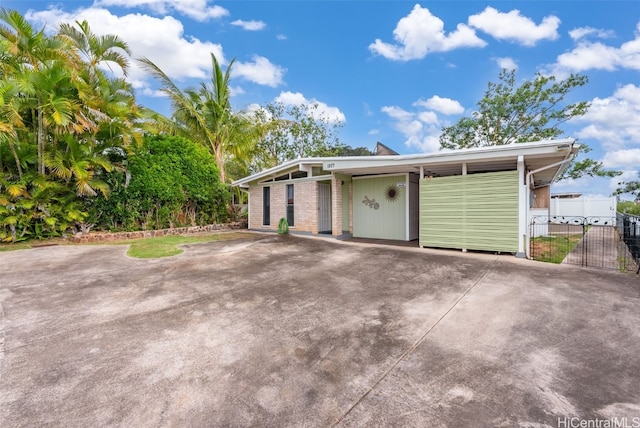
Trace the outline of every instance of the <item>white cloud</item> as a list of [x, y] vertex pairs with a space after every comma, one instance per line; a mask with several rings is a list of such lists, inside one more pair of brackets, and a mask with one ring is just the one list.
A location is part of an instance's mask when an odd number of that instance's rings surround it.
[[145, 7], [158, 14], [168, 15], [174, 12], [187, 16], [198, 21], [205, 21], [211, 18], [220, 18], [229, 15], [228, 10], [218, 5], [209, 6], [207, 0], [96, 0], [93, 7], [106, 6], [115, 6], [129, 8], [140, 8]]
[[287, 40], [287, 36], [284, 34], [277, 34], [276, 37], [276, 39], [282, 41]]
[[377, 129], [371, 129], [368, 133], [368, 135], [377, 135], [381, 132]]
[[[164, 71], [170, 78], [178, 80], [195, 78], [206, 79], [212, 71], [211, 52], [215, 55], [219, 63], [224, 66], [227, 62], [221, 45], [185, 35], [183, 24], [178, 20], [170, 16], [159, 18], [143, 14], [129, 14], [121, 16], [113, 15], [109, 10], [101, 8], [88, 8], [69, 13], [56, 9], [35, 12], [31, 11], [25, 15], [28, 20], [56, 28], [60, 23], [87, 20], [93, 32], [99, 35], [106, 34], [117, 34], [128, 43], [132, 54], [132, 58], [148, 58]], [[231, 73], [232, 77], [240, 77], [257, 84], [274, 87], [282, 83], [285, 69], [271, 63], [266, 57], [254, 56], [252, 62], [236, 62]], [[153, 94], [150, 81], [152, 77], [136, 61], [131, 59], [128, 79], [134, 87], [144, 94]], [[241, 93], [236, 89], [235, 94]]]
[[395, 106], [384, 106], [381, 110], [385, 113], [387, 113], [391, 118], [396, 119], [402, 121], [408, 121], [414, 117], [414, 113], [409, 112], [399, 107]]
[[563, 78], [569, 74], [593, 69], [598, 70], [614, 71], [620, 68], [636, 70], [640, 70], [640, 22], [636, 28], [636, 33], [635, 38], [622, 44], [618, 47], [607, 45], [601, 42], [591, 42], [584, 39], [585, 31], [576, 33], [577, 46], [573, 49], [558, 56], [556, 62], [549, 66], [550, 73], [559, 78]]
[[466, 47], [485, 47], [487, 43], [477, 37], [473, 29], [464, 24], [458, 24], [456, 30], [447, 34], [444, 30], [444, 24], [441, 19], [431, 14], [429, 10], [416, 4], [411, 12], [406, 16], [400, 19], [393, 33], [395, 44], [376, 39], [369, 47], [371, 52], [383, 56], [387, 59], [405, 61], [424, 58], [428, 54], [434, 52], [443, 52]]
[[[441, 122], [436, 113], [432, 111], [410, 112], [397, 106], [384, 106], [381, 110], [391, 118], [393, 128], [403, 134], [406, 139], [404, 144], [423, 153], [429, 153], [438, 151], [439, 147], [439, 138], [441, 131]], [[425, 103], [425, 101], [419, 102], [413, 104]]]
[[263, 115], [264, 114], [266, 119], [269, 120], [271, 119], [271, 116], [268, 111], [263, 108], [260, 104], [255, 103], [251, 103], [245, 108], [245, 112], [251, 115], [260, 111]]
[[438, 125], [439, 121], [438, 117], [436, 113], [432, 111], [424, 111], [419, 113], [418, 112], [417, 117], [420, 121], [421, 122], [428, 125]]
[[254, 55], [253, 62], [246, 62], [244, 63], [239, 61], [234, 64], [232, 70], [232, 75], [239, 76], [245, 79], [261, 85], [276, 87], [283, 83], [283, 77], [286, 69], [272, 63], [266, 58], [258, 55]]
[[628, 84], [617, 89], [611, 97], [601, 98], [596, 97], [591, 102], [591, 107], [585, 115], [573, 119], [572, 123], [579, 124], [583, 123], [587, 125], [575, 134], [580, 138], [588, 138], [598, 140], [604, 148], [610, 150], [616, 150], [640, 145], [640, 86]]
[[296, 92], [284, 91], [273, 100], [286, 106], [292, 106], [303, 105], [309, 107], [316, 106], [310, 110], [312, 113], [315, 120], [324, 119], [331, 123], [342, 123], [346, 122], [346, 116], [342, 113], [338, 107], [333, 107], [315, 99], [307, 99], [301, 92]]
[[599, 29], [591, 27], [580, 27], [569, 31], [569, 36], [574, 40], [579, 40], [588, 37], [592, 36], [598, 38], [610, 38], [615, 35], [613, 31], [609, 30]]
[[447, 115], [460, 114], [464, 112], [464, 108], [458, 101], [447, 98], [443, 98], [437, 95], [435, 95], [430, 98], [426, 100], [419, 100], [413, 103], [413, 106], [422, 107]]
[[515, 60], [509, 57], [500, 57], [495, 59], [498, 65], [501, 69], [513, 70], [517, 70], [518, 66]]
[[632, 149], [626, 149], [613, 151], [606, 153], [602, 161], [605, 166], [609, 168], [631, 168], [640, 166], [640, 148], [636, 148]]
[[244, 89], [240, 86], [229, 86], [229, 89], [231, 97], [235, 97], [235, 96], [244, 94], [246, 93]]
[[546, 16], [538, 26], [529, 18], [522, 15], [519, 10], [515, 10], [505, 13], [499, 11], [489, 5], [482, 13], [470, 16], [468, 21], [469, 25], [486, 33], [497, 39], [511, 41], [527, 46], [535, 46], [538, 41], [545, 40], [554, 40], [558, 38], [557, 30], [561, 20], [555, 16]]
[[[100, 8], [79, 9], [76, 13], [69, 13], [56, 9], [35, 12], [31, 11], [25, 15], [28, 20], [56, 28], [60, 23], [87, 20], [93, 32], [99, 35], [108, 34], [117, 34], [128, 43], [132, 54], [132, 58], [147, 57], [157, 65], [172, 79], [193, 78], [205, 78], [211, 70], [210, 53], [214, 53], [221, 64], [226, 63], [221, 45], [200, 40], [194, 37], [185, 36], [183, 24], [171, 16], [159, 18], [141, 14], [131, 14], [120, 16], [113, 15], [109, 10]], [[143, 88], [147, 86], [146, 80], [150, 78], [149, 74], [142, 69], [136, 61], [131, 60], [128, 80], [137, 88]]]
[[572, 72], [579, 72], [591, 69], [598, 69], [611, 71], [615, 70], [619, 60], [619, 52], [616, 48], [599, 43], [584, 43], [569, 51], [558, 56], [557, 61], [557, 68], [568, 70]]
[[157, 89], [153, 89], [146, 87], [144, 87], [139, 91], [142, 95], [155, 98], [166, 98], [168, 97], [166, 93], [162, 91]]
[[250, 20], [252, 21], [236, 20], [231, 22], [231, 25], [233, 25], [241, 27], [245, 30], [250, 31], [258, 31], [262, 30], [266, 28], [266, 24], [264, 22], [260, 21]]

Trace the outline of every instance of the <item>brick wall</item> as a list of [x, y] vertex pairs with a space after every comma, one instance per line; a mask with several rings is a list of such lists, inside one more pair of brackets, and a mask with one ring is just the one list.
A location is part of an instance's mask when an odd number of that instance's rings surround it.
[[318, 195], [317, 181], [302, 181], [294, 183], [295, 201], [294, 208], [295, 230], [310, 232], [316, 234], [318, 233], [318, 209], [317, 205]]
[[[282, 217], [286, 218], [286, 184], [294, 184], [294, 225], [290, 230], [317, 233], [317, 181], [312, 181], [278, 182], [270, 183], [267, 185], [251, 185], [249, 191], [249, 203], [250, 207], [249, 212], [249, 229], [258, 229], [277, 230], [278, 223]], [[263, 187], [270, 186], [270, 225], [263, 225]]]
[[251, 229], [258, 229], [262, 227], [262, 207], [263, 199], [262, 186], [252, 185], [249, 189], [249, 199], [248, 203], [249, 207], [248, 226]]
[[331, 182], [332, 190], [332, 236], [340, 236], [343, 230], [342, 223], [342, 179], [339, 177], [334, 177]]

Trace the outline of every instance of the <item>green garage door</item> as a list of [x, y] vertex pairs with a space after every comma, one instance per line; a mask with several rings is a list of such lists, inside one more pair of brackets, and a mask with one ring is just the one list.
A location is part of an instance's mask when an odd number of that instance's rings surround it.
[[420, 181], [420, 246], [506, 252], [518, 252], [518, 171], [504, 171], [503, 172], [487, 173], [424, 179]]

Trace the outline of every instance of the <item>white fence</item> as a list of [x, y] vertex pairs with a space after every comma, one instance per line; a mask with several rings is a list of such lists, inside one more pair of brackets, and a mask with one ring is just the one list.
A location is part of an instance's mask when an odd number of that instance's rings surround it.
[[616, 196], [605, 198], [551, 198], [550, 205], [549, 216], [570, 216], [593, 217], [616, 217]]

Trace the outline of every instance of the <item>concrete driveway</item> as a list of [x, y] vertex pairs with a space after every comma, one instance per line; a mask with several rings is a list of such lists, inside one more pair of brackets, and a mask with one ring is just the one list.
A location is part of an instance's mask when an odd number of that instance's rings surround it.
[[472, 426], [569, 427], [571, 421], [623, 420], [640, 425], [640, 280], [634, 276], [532, 262], [504, 256], [348, 244], [316, 238], [260, 235], [248, 239], [187, 246], [185, 254], [167, 259], [143, 260], [127, 258], [125, 246], [66, 246], [0, 253], [0, 426], [115, 426], [119, 427], [206, 426]]

